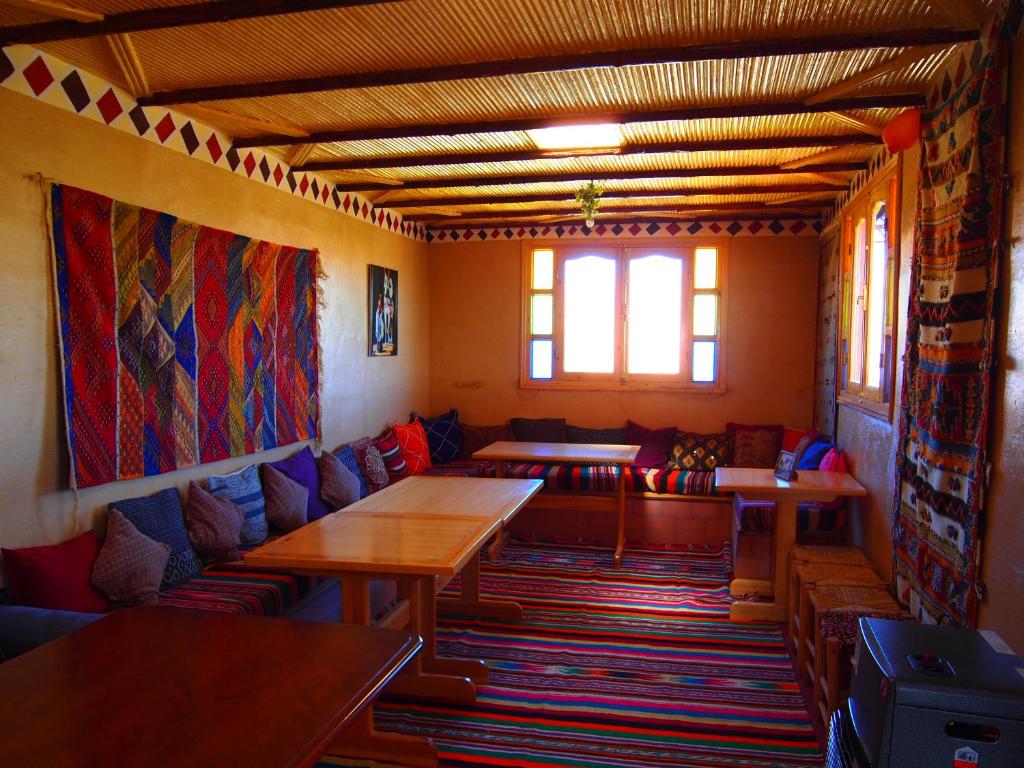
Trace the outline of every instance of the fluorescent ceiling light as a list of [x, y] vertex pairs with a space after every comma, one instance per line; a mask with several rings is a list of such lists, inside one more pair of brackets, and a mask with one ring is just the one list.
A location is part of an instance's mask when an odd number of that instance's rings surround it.
[[539, 149], [580, 149], [614, 147], [620, 146], [623, 141], [620, 124], [604, 124], [572, 125], [538, 129], [531, 129], [526, 131]]

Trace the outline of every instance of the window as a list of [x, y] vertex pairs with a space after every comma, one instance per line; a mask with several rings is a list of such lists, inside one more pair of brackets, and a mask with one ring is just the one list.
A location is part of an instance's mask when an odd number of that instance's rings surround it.
[[720, 391], [722, 387], [722, 248], [718, 245], [625, 247], [560, 243], [553, 246], [527, 244], [524, 254], [524, 344], [522, 385], [527, 386], [619, 388], [624, 387], [662, 387]]
[[890, 418], [893, 387], [894, 339], [898, 253], [898, 191], [897, 172], [895, 168], [879, 178], [850, 205], [845, 213], [843, 235], [842, 312], [839, 394], [840, 402]]

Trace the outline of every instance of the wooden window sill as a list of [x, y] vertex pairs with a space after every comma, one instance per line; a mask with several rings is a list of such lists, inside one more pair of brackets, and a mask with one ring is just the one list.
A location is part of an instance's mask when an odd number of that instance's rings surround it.
[[876, 419], [890, 423], [892, 422], [892, 408], [891, 403], [884, 403], [861, 397], [856, 395], [840, 394], [837, 401], [839, 405], [859, 412]]

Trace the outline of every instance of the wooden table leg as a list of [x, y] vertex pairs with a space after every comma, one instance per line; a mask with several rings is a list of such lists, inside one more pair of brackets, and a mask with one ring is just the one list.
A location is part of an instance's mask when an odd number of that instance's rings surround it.
[[438, 753], [431, 740], [425, 737], [378, 731], [374, 728], [372, 706], [368, 706], [335, 740], [324, 753], [329, 756], [388, 762], [419, 768], [436, 768], [438, 764]]
[[438, 615], [449, 615], [470, 616], [510, 621], [521, 621], [524, 611], [519, 603], [508, 600], [483, 600], [480, 596], [480, 577], [481, 559], [479, 551], [463, 569], [461, 575], [461, 597], [438, 597], [436, 601]]
[[499, 460], [495, 462], [495, 470], [497, 478], [505, 478], [507, 475], [507, 462]]
[[614, 557], [614, 564], [616, 568], [620, 568], [624, 549], [625, 527], [625, 506], [626, 474], [625, 467], [619, 466], [619, 474], [617, 492], [617, 526], [616, 547]]
[[737, 601], [732, 604], [729, 617], [734, 620], [756, 620], [781, 622], [786, 620], [786, 611], [788, 604], [788, 578], [786, 564], [795, 542], [796, 530], [797, 501], [789, 497], [776, 499], [776, 513], [773, 533], [774, 539], [772, 570], [772, 602]]

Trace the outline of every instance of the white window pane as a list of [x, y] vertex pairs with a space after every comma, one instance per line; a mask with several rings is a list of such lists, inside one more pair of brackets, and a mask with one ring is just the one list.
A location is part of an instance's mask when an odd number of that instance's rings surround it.
[[693, 298], [693, 336], [713, 336], [717, 334], [717, 296], [713, 294], [696, 294]]
[[716, 378], [716, 359], [717, 343], [709, 341], [695, 341], [693, 345], [693, 371], [692, 378], [694, 382], [714, 382]]
[[533, 251], [532, 278], [532, 288], [536, 290], [550, 290], [553, 286], [553, 251], [549, 249]]
[[597, 256], [584, 256], [565, 260], [564, 341], [564, 371], [576, 373], [610, 373], [614, 372], [615, 325], [616, 260]]
[[629, 260], [628, 333], [627, 371], [632, 374], [678, 374], [680, 370], [680, 353], [682, 278], [682, 259], [656, 255]]
[[717, 257], [718, 253], [716, 248], [696, 248], [695, 253], [694, 282], [694, 289], [715, 289], [717, 285]]
[[538, 335], [549, 335], [553, 333], [553, 298], [551, 294], [538, 294], [532, 296], [531, 307], [531, 334]]
[[868, 288], [867, 347], [866, 366], [866, 383], [868, 387], [876, 388], [880, 386], [882, 370], [882, 351], [886, 300], [887, 256], [887, 218], [886, 207], [883, 202], [877, 207], [873, 219]]
[[549, 339], [531, 340], [530, 370], [532, 379], [551, 379], [553, 370], [553, 341]]
[[851, 309], [850, 346], [850, 362], [849, 379], [851, 383], [858, 384], [862, 383], [862, 373], [864, 361], [864, 332], [863, 323], [864, 319], [866, 248], [866, 221], [862, 218], [857, 223], [854, 234], [854, 247], [852, 271], [853, 283], [853, 305]]

